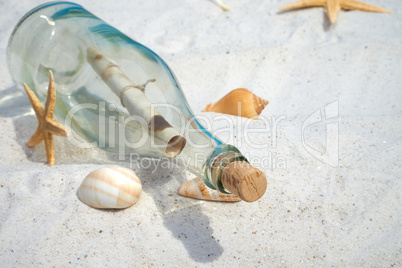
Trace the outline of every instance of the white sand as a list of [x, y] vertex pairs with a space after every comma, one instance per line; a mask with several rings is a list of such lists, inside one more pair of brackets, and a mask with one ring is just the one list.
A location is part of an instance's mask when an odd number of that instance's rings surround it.
[[[66, 267], [73, 265], [91, 267], [154, 266], [281, 266], [285, 267], [324, 266], [402, 266], [401, 199], [402, 85], [402, 5], [399, 0], [366, 0], [393, 11], [390, 15], [340, 11], [337, 24], [330, 26], [321, 7], [280, 14], [278, 8], [292, 0], [225, 0], [233, 12], [224, 12], [210, 0], [186, 1], [77, 1], [90, 11], [159, 54], [175, 72], [195, 113], [199, 115], [205, 105], [218, 99], [234, 88], [245, 87], [271, 102], [261, 115], [271, 120], [272, 116], [286, 118], [278, 122], [276, 136], [265, 133], [253, 134], [253, 141], [270, 144], [266, 149], [251, 148], [239, 134], [231, 140], [227, 132], [219, 135], [224, 140], [236, 145], [251, 157], [272, 158], [271, 163], [257, 164], [267, 175], [269, 184], [266, 195], [259, 202], [230, 204], [202, 202], [177, 196], [175, 191], [188, 177], [186, 172], [156, 167], [136, 169], [144, 188], [141, 200], [131, 208], [116, 212], [91, 209], [77, 200], [76, 191], [83, 178], [91, 171], [106, 164], [100, 159], [92, 159], [93, 152], [77, 149], [61, 138], [56, 138], [56, 167], [46, 166], [43, 143], [32, 150], [24, 145], [36, 127], [36, 119], [25, 96], [15, 88], [7, 69], [5, 51], [11, 30], [22, 15], [42, 1], [0, 1], [0, 184], [0, 266], [5, 267]], [[334, 167], [326, 164], [310, 154], [302, 144], [302, 124], [312, 113], [335, 101], [339, 103], [339, 117], [331, 120], [333, 128], [339, 124], [339, 161]], [[307, 146], [325, 151], [326, 124], [322, 122], [305, 128], [305, 139]], [[248, 120], [236, 120], [235, 129], [243, 129]], [[223, 126], [216, 122], [211, 126], [215, 131]], [[261, 122], [253, 122], [252, 127], [265, 127]], [[336, 153], [336, 146], [328, 149]], [[117, 163], [128, 167], [130, 163]]]

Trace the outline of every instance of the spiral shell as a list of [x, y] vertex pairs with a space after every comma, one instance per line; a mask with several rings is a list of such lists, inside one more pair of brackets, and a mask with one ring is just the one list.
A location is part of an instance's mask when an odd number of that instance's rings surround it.
[[231, 202], [238, 202], [242, 200], [236, 196], [232, 194], [225, 194], [207, 187], [201, 178], [197, 177], [196, 179], [190, 180], [186, 182], [181, 185], [177, 192], [179, 195], [192, 198], [212, 201]]
[[204, 109], [205, 112], [213, 112], [226, 114], [245, 117], [248, 118], [256, 119], [269, 102], [255, 95], [250, 91], [244, 88], [239, 88], [233, 90], [226, 95], [220, 100], [214, 103], [207, 105]]
[[120, 209], [130, 207], [138, 201], [142, 192], [142, 185], [140, 180], [132, 170], [123, 167], [115, 166], [111, 166], [98, 169], [86, 176], [79, 188], [77, 194], [80, 200], [88, 206], [95, 208]]

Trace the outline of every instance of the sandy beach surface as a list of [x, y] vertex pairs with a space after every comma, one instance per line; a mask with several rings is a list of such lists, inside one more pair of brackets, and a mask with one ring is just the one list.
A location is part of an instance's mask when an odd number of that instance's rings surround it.
[[[227, 127], [217, 120], [218, 114], [201, 112], [206, 105], [217, 100], [234, 88], [244, 87], [270, 102], [258, 120], [252, 121], [233, 117], [235, 136], [223, 130], [216, 135], [224, 141], [237, 146], [255, 165], [266, 173], [268, 180], [268, 191], [258, 202], [218, 203], [185, 198], [176, 194], [177, 187], [194, 176], [178, 168], [166, 168], [155, 162], [145, 167], [139, 163], [120, 162], [95, 149], [87, 150], [77, 148], [61, 137], [55, 137], [56, 166], [47, 166], [43, 143], [34, 148], [27, 148], [26, 143], [35, 130], [37, 122], [26, 95], [15, 87], [7, 67], [6, 56], [7, 41], [15, 24], [26, 12], [45, 1], [32, 0], [0, 1], [0, 267], [128, 267], [183, 267], [402, 267], [401, 158], [402, 152], [402, 3], [398, 0], [366, 0], [371, 4], [390, 9], [391, 15], [354, 11], [340, 11], [336, 24], [330, 25], [323, 8], [312, 8], [289, 12], [278, 12], [279, 7], [293, 0], [225, 0], [233, 11], [225, 12], [209, 0], [184, 1], [142, 0], [118, 1], [76, 1], [83, 7], [160, 55], [174, 71], [195, 114], [210, 118], [212, 132]], [[132, 207], [119, 211], [93, 209], [80, 202], [76, 195], [79, 185], [88, 173], [107, 164], [116, 164], [134, 169], [143, 183], [143, 197]], [[245, 137], [244, 130], [251, 127], [265, 130]]]

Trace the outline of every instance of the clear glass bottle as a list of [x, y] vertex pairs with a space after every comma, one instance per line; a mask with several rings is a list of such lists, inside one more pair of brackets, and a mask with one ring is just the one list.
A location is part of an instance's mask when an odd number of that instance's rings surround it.
[[15, 83], [19, 89], [23, 90], [23, 83], [27, 84], [42, 102], [46, 99], [49, 76], [48, 71], [53, 70], [57, 95], [55, 113], [56, 118], [84, 138], [90, 144], [124, 155], [135, 153], [142, 156], [158, 158], [166, 156], [151, 133], [137, 120], [133, 120], [123, 103], [122, 97], [117, 95], [95, 70], [97, 66], [91, 65], [89, 51], [94, 48], [111, 61], [136, 85], [142, 85], [151, 80], [143, 89], [144, 94], [160, 113], [166, 121], [186, 139], [185, 147], [176, 158], [185, 165], [188, 170], [204, 179], [205, 183], [210, 187], [226, 193], [230, 192], [222, 185], [221, 174], [223, 169], [230, 161], [248, 161], [235, 146], [224, 144], [203, 127], [194, 116], [173, 73], [164, 61], [151, 50], [133, 40], [95, 16], [77, 4], [66, 2], [50, 2], [39, 6], [27, 13], [16, 25], [9, 41], [7, 53], [9, 68]]

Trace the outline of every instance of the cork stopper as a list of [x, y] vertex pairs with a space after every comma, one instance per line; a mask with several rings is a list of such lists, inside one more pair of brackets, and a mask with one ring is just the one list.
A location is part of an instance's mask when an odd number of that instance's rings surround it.
[[252, 166], [248, 163], [243, 161], [235, 161], [230, 163], [223, 169], [221, 177], [221, 181], [223, 186], [232, 193], [239, 197], [241, 199], [247, 202], [253, 202], [261, 198], [264, 194], [266, 190], [267, 186], [267, 182], [265, 174], [263, 172]]

